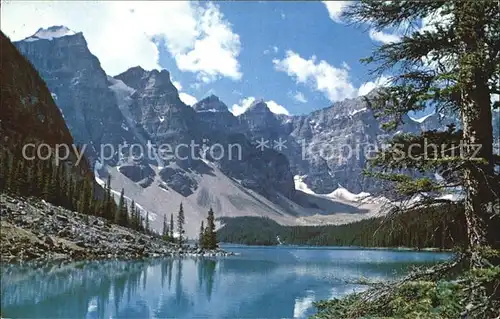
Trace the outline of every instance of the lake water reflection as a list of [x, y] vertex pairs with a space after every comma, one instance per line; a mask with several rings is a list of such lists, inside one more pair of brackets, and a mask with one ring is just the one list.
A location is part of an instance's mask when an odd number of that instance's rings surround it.
[[340, 296], [366, 288], [362, 285], [352, 284], [362, 278], [373, 280], [388, 280], [404, 274], [411, 266], [430, 264], [450, 258], [450, 254], [425, 252], [301, 247], [260, 247], [230, 246], [225, 248], [239, 253], [239, 256], [211, 259], [204, 258], [160, 259], [145, 261], [131, 261], [86, 262], [63, 265], [54, 264], [36, 269], [22, 266], [2, 266], [1, 291], [2, 316], [9, 318], [242, 318], [303, 318], [314, 313], [313, 301]]

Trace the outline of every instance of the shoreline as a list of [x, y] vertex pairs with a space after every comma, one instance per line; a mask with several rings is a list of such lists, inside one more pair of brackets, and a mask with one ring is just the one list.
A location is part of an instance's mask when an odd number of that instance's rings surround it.
[[338, 250], [347, 249], [374, 250], [400, 251], [402, 252], [406, 251], [413, 252], [431, 252], [448, 253], [452, 253], [455, 251], [452, 249], [443, 249], [432, 247], [421, 248], [401, 247], [375, 247], [353, 246], [334, 246], [312, 245], [288, 245], [284, 244], [280, 245], [269, 245], [247, 244], [225, 242], [219, 244], [224, 245], [230, 245], [246, 247], [263, 247], [261, 248], [270, 247], [298, 248], [327, 249], [340, 249]]
[[56, 206], [39, 199], [15, 197], [5, 194], [0, 194], [0, 216], [1, 220], [0, 237], [1, 242], [0, 259], [1, 264], [24, 263], [30, 261], [40, 262], [61, 261], [125, 260], [138, 260], [152, 258], [185, 257], [221, 257], [235, 255], [218, 247], [214, 250], [204, 250], [193, 246], [176, 244], [114, 224], [100, 217], [85, 215]]

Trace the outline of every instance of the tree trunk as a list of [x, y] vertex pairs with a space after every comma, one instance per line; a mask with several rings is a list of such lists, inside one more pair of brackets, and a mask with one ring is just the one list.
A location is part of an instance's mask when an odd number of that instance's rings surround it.
[[488, 83], [488, 77], [485, 71], [485, 65], [487, 50], [485, 50], [485, 27], [483, 2], [475, 1], [458, 1], [456, 5], [457, 34], [464, 46], [460, 57], [460, 67], [458, 83], [461, 91], [461, 118], [463, 129], [463, 137], [464, 149], [462, 154], [468, 161], [463, 172], [465, 192], [465, 216], [468, 240], [472, 267], [481, 266], [480, 248], [495, 245], [488, 233], [488, 220], [494, 216], [494, 205], [498, 200], [498, 192], [500, 188], [494, 176], [493, 140], [491, 101]]

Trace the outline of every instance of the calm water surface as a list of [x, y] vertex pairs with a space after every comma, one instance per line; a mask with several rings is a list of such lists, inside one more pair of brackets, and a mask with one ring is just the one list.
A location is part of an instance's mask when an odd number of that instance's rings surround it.
[[3, 317], [12, 318], [292, 318], [304, 318], [314, 313], [313, 301], [336, 297], [366, 288], [362, 285], [352, 284], [362, 278], [377, 280], [387, 280], [404, 274], [411, 266], [430, 264], [448, 259], [451, 255], [442, 253], [332, 248], [228, 246], [224, 248], [241, 254], [237, 256], [213, 259], [165, 259], [142, 262], [93, 262], [77, 263], [63, 266], [55, 265], [39, 268], [16, 266], [1, 266], [1, 311]]

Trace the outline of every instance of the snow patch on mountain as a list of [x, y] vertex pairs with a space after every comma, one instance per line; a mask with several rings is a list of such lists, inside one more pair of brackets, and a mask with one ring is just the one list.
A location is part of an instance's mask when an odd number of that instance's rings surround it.
[[352, 116], [357, 115], [355, 114], [363, 112], [367, 111], [367, 110], [366, 106], [365, 108], [363, 108], [356, 110], [353, 111], [348, 115]]
[[295, 175], [294, 178], [295, 189], [298, 190], [299, 190], [307, 194], [315, 195], [319, 195], [309, 188], [309, 186], [302, 180], [306, 177], [305, 176]]
[[367, 198], [371, 197], [371, 194], [366, 192], [361, 192], [357, 194], [352, 193], [345, 188], [339, 185], [339, 187], [335, 190], [329, 194], [325, 195], [331, 198], [344, 200], [354, 202], [360, 202], [367, 199]]
[[328, 194], [318, 194], [313, 191], [309, 187], [304, 181], [305, 176], [295, 175], [294, 177], [295, 189], [303, 192], [307, 194], [329, 199], [335, 201], [339, 201], [356, 203], [361, 204], [390, 204], [391, 202], [389, 199], [383, 196], [373, 196], [367, 192], [361, 192], [357, 194], [351, 192], [345, 188], [339, 185], [337, 189], [332, 192]]
[[415, 122], [421, 124], [428, 118], [434, 115], [436, 113], [431, 113], [429, 114], [419, 118], [414, 118], [410, 116], [410, 119]]

